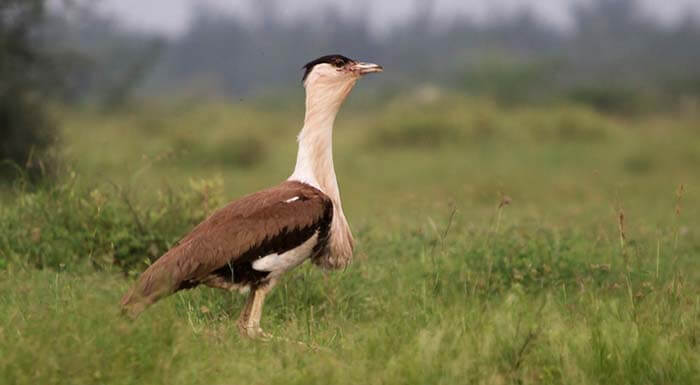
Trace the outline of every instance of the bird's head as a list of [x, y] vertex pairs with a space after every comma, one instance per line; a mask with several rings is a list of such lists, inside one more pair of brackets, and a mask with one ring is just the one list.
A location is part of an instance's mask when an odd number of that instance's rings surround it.
[[377, 64], [361, 62], [337, 54], [324, 56], [307, 63], [303, 68], [305, 71], [303, 79], [305, 87], [324, 86], [332, 86], [341, 87], [345, 84], [353, 84], [361, 77], [370, 73], [383, 72], [383, 67]]
[[331, 121], [359, 78], [370, 73], [382, 72], [383, 68], [376, 64], [361, 62], [353, 60], [341, 55], [326, 55], [310, 62], [303, 67], [305, 71], [303, 80], [306, 91], [307, 120], [313, 117], [331, 118]]

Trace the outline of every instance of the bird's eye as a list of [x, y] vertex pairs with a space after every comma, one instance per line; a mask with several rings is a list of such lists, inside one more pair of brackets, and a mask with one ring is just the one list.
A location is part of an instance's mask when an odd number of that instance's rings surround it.
[[342, 67], [344, 66], [344, 62], [341, 60], [336, 60], [335, 62], [335, 66], [338, 68]]

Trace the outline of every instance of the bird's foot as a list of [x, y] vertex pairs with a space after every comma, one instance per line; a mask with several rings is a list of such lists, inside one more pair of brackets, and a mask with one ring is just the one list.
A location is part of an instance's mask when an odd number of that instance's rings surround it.
[[239, 332], [243, 337], [255, 340], [267, 342], [273, 341], [296, 344], [312, 350], [313, 351], [326, 351], [330, 352], [331, 350], [325, 347], [319, 346], [312, 343], [308, 343], [270, 334], [263, 331], [261, 327], [239, 323], [238, 326]]
[[306, 342], [299, 340], [290, 339], [285, 337], [277, 336], [273, 336], [274, 340], [280, 342], [288, 343], [290, 344], [297, 345], [315, 352], [323, 351], [324, 352], [331, 352], [331, 349], [323, 346], [317, 345], [311, 342]]
[[239, 324], [238, 326], [239, 332], [242, 336], [248, 338], [256, 340], [267, 341], [272, 340], [273, 336], [265, 332], [258, 326], [252, 326]]

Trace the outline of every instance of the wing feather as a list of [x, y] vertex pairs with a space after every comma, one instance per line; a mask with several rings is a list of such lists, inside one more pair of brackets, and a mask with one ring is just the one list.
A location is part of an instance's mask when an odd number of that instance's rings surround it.
[[275, 187], [246, 196], [223, 207], [197, 226], [174, 247], [152, 264], [140, 277], [136, 285], [122, 300], [122, 305], [131, 315], [136, 315], [158, 299], [184, 287], [191, 287], [204, 280], [214, 272], [231, 265], [244, 263], [272, 253], [282, 253], [302, 244], [323, 224], [330, 226], [333, 210], [332, 201], [318, 189], [302, 183], [289, 181]]

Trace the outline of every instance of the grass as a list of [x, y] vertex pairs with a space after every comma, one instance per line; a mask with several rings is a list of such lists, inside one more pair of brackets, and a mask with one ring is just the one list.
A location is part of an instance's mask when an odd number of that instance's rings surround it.
[[295, 150], [291, 144], [301, 119], [300, 106], [210, 105], [188, 108], [157, 107], [107, 117], [84, 111], [62, 111], [64, 155], [74, 172], [50, 187], [11, 190], [0, 210], [0, 342], [0, 376], [4, 383], [79, 384], [382, 383], [585, 384], [692, 384], [700, 382], [700, 245], [698, 192], [700, 153], [697, 115], [612, 118], [574, 105], [503, 108], [485, 101], [443, 96], [435, 102], [415, 101], [410, 95], [376, 108], [356, 98], [338, 120], [335, 152], [345, 209], [358, 239], [357, 259], [346, 271], [326, 274], [308, 265], [295, 270], [270, 294], [262, 321], [266, 331], [304, 343], [250, 341], [239, 337], [234, 323], [245, 298], [205, 288], [184, 292], [160, 302], [132, 324], [118, 316], [117, 303], [147, 259], [159, 254], [209, 211], [230, 198], [277, 182], [288, 175]]

